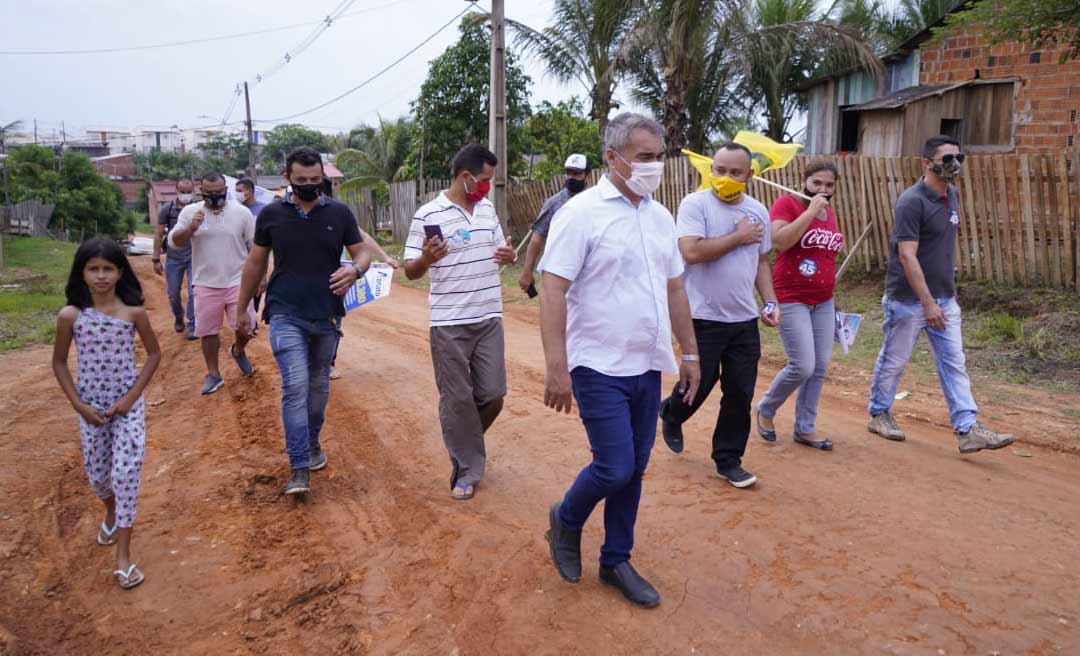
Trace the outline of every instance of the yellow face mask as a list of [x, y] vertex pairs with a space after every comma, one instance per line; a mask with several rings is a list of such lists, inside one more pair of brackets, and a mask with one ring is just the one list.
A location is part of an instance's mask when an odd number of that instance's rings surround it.
[[714, 191], [722, 201], [729, 202], [736, 200], [746, 189], [746, 183], [737, 181], [728, 176], [719, 176], [711, 178], [711, 185]]

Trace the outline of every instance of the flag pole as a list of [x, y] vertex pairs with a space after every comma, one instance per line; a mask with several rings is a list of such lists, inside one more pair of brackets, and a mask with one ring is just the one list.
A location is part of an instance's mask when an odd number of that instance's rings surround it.
[[774, 187], [809, 201], [813, 199], [812, 198], [802, 193], [775, 182], [769, 180], [757, 175], [752, 178], [752, 179]]

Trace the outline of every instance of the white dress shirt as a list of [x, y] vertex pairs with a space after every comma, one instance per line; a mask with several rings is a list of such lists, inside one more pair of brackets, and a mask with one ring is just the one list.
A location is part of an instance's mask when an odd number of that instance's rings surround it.
[[680, 277], [685, 269], [675, 235], [675, 223], [671, 213], [658, 202], [646, 195], [636, 207], [604, 176], [597, 185], [578, 194], [564, 205], [553, 220], [540, 270], [572, 281], [567, 296], [566, 343], [569, 369], [586, 367], [610, 376], [633, 376], [656, 370], [671, 373], [678, 371], [673, 351], [667, 289], [669, 280]]

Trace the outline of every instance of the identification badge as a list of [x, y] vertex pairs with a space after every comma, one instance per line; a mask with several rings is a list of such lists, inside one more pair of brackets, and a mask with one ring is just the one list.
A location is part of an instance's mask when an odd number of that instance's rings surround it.
[[958, 212], [956, 210], [952, 210], [949, 220], [952, 225], [958, 225], [960, 221], [960, 217]]
[[798, 268], [799, 273], [805, 277], [811, 277], [817, 273], [818, 266], [815, 260], [811, 259], [805, 259], [800, 261]]

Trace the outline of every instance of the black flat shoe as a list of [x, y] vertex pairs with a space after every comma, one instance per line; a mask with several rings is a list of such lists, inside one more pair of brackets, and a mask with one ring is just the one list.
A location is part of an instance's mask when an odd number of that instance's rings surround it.
[[599, 573], [601, 581], [620, 590], [627, 600], [640, 607], [647, 608], [652, 608], [660, 605], [660, 595], [646, 580], [637, 573], [627, 560], [611, 568], [601, 566]]
[[807, 439], [799, 433], [795, 432], [794, 435], [794, 441], [797, 443], [821, 450], [826, 451], [831, 451], [833, 448], [833, 443], [827, 439], [814, 441]]
[[769, 442], [775, 442], [777, 439], [777, 433], [773, 430], [767, 430], [762, 427], [760, 422], [761, 420], [761, 414], [759, 409], [756, 413], [757, 422], [756, 420], [757, 431], [759, 435], [765, 440]]
[[662, 429], [662, 436], [665, 443], [672, 452], [680, 455], [684, 449], [684, 443], [681, 425], [661, 419]]
[[552, 561], [561, 577], [568, 582], [576, 583], [580, 581], [582, 572], [580, 551], [581, 531], [573, 531], [565, 527], [558, 518], [558, 510], [561, 504], [557, 502], [550, 507], [549, 514], [549, 531], [544, 535], [549, 544]]

